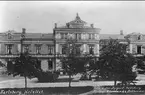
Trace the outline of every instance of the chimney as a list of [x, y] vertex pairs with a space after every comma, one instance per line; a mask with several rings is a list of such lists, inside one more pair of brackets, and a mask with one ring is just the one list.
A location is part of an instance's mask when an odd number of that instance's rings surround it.
[[55, 28], [57, 28], [57, 23], [55, 23]]
[[124, 35], [123, 32], [123, 30], [120, 30], [120, 35]]
[[21, 37], [24, 38], [25, 38], [26, 30], [25, 28], [22, 28], [22, 32]]
[[22, 28], [22, 34], [25, 34], [26, 33], [26, 29], [24, 28]]
[[90, 28], [94, 28], [94, 24], [89, 25], [92, 27]]
[[70, 24], [68, 23], [66, 23], [67, 28], [71, 27], [70, 26]]

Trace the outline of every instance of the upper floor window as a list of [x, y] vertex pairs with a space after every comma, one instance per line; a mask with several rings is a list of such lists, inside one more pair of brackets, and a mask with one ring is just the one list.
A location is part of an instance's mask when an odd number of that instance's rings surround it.
[[95, 39], [95, 34], [89, 34], [89, 37], [87, 38], [91, 39]]
[[69, 39], [75, 39], [75, 34], [69, 33], [68, 36]]
[[11, 39], [12, 38], [12, 34], [10, 33], [8, 33], [8, 39]]
[[49, 55], [53, 54], [53, 46], [52, 45], [48, 45], [48, 54], [51, 54]]
[[90, 40], [92, 35], [90, 34], [89, 34], [89, 38]]
[[79, 39], [81, 39], [81, 34], [77, 34], [76, 38]]
[[6, 47], [6, 54], [12, 54], [12, 44], [7, 44]]
[[41, 46], [42, 45], [36, 45], [36, 54], [40, 54]]
[[61, 33], [61, 39], [67, 39], [67, 34], [65, 33]]
[[61, 37], [60, 33], [57, 33], [55, 36], [56, 39], [60, 39]]

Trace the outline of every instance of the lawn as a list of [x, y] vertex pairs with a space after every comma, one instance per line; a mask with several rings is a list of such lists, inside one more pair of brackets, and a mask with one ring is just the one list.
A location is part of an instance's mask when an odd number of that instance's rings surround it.
[[16, 79], [21, 79], [25, 77], [14, 76], [16, 77], [14, 77], [11, 75], [7, 76], [9, 75], [0, 75], [0, 81], [3, 81]]

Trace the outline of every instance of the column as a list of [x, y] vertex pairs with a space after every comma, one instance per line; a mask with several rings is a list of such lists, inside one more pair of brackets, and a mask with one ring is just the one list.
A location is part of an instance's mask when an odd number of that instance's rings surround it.
[[99, 55], [99, 44], [97, 44], [97, 55]]
[[59, 45], [59, 53], [62, 54], [62, 45]]
[[89, 52], [89, 46], [90, 45], [86, 44], [86, 50], [88, 54]]
[[130, 51], [128, 52], [132, 53], [132, 48], [133, 50], [132, 45], [132, 44], [129, 45]]
[[54, 61], [56, 61], [54, 59], [52, 60], [53, 64], [53, 71], [56, 71], [56, 65]]
[[94, 53], [95, 55], [99, 55], [99, 44], [96, 44], [94, 48]]
[[56, 44], [56, 54], [60, 53], [59, 52], [59, 44]]
[[19, 47], [17, 47], [18, 49], [19, 54], [21, 51], [21, 44], [16, 45]]
[[83, 44], [83, 53], [86, 53], [87, 51], [87, 49], [86, 44]]

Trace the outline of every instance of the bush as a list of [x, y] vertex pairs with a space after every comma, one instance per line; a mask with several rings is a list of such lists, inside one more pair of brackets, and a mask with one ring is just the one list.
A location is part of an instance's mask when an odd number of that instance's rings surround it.
[[42, 71], [39, 75], [35, 76], [37, 77], [39, 82], [53, 82], [57, 80], [58, 76], [59, 76], [57, 72], [53, 72], [47, 71], [46, 72]]

